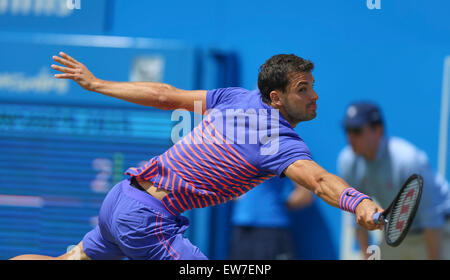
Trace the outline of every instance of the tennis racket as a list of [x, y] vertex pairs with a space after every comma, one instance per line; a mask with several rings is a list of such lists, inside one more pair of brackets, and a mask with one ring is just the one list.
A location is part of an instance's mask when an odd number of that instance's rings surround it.
[[422, 193], [423, 181], [422, 177], [417, 174], [412, 174], [406, 181], [393, 201], [389, 206], [389, 207], [382, 212], [375, 213], [372, 218], [376, 224], [385, 223], [385, 239], [387, 244], [393, 247], [399, 246], [407, 234], [412, 223], [419, 205]]

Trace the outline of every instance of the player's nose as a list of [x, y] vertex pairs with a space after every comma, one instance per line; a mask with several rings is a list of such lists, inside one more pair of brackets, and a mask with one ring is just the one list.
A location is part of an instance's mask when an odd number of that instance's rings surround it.
[[312, 100], [315, 101], [319, 99], [319, 97], [316, 91], [313, 89], [312, 92], [313, 92], [312, 96]]

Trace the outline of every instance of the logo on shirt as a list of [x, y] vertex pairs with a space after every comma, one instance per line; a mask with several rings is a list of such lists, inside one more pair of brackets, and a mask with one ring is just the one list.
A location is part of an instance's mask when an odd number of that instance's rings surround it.
[[194, 130], [192, 127], [191, 114], [185, 110], [173, 110], [171, 121], [180, 121], [172, 128], [171, 137], [174, 144], [181, 140], [189, 144], [223, 145], [240, 144], [260, 144], [260, 151], [261, 155], [273, 155], [278, 153], [279, 145], [279, 136], [280, 118], [279, 111], [275, 109], [257, 109], [250, 108], [246, 110], [242, 109], [227, 109], [223, 111], [213, 108], [202, 114], [202, 103], [197, 101], [194, 104]]

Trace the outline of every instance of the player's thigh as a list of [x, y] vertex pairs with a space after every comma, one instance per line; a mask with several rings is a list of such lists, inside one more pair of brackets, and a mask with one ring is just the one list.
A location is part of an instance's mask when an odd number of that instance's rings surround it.
[[58, 257], [57, 259], [62, 260], [91, 260], [86, 254], [83, 247], [83, 243], [82, 241], [78, 244], [68, 252], [67, 253], [63, 255]]
[[189, 222], [186, 217], [180, 216], [175, 217], [163, 215], [150, 209], [142, 209], [138, 212], [123, 213], [117, 217], [115, 222], [117, 233], [117, 242], [120, 249], [126, 257], [132, 260], [200, 260], [207, 259], [203, 253], [184, 236], [184, 232], [187, 230]]
[[[208, 260], [208, 258], [203, 254], [199, 248], [191, 243], [189, 239], [185, 237], [181, 234], [177, 234], [179, 235], [176, 235], [172, 242], [170, 246], [174, 249], [173, 250], [172, 252], [176, 251], [179, 254], [178, 259], [183, 260]], [[170, 250], [169, 248], [168, 253]]]

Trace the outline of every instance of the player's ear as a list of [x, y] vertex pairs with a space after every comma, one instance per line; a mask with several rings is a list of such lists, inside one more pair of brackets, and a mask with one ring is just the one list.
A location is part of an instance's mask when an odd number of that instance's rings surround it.
[[276, 107], [277, 108], [282, 106], [282, 103], [280, 97], [281, 92], [277, 90], [272, 90], [269, 95], [270, 97], [272, 106]]

